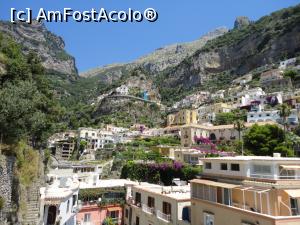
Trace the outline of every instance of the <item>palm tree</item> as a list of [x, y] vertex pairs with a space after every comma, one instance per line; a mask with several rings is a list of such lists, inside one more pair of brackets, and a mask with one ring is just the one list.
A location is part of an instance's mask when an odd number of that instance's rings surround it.
[[[244, 120], [242, 120], [238, 115], [234, 122], [234, 129], [238, 131], [239, 144], [240, 143], [241, 143], [242, 136], [242, 132], [245, 128], [245, 124]], [[242, 143], [242, 150], [241, 148], [242, 155], [244, 155], [243, 142]]]
[[285, 104], [281, 104], [279, 107], [279, 115], [282, 120], [282, 121], [284, 128], [284, 139], [286, 139], [287, 122], [288, 115], [289, 116], [291, 114], [291, 110], [289, 106], [290, 105], [288, 105], [284, 103]]
[[116, 224], [111, 217], [107, 217], [107, 219], [106, 217], [102, 224], [105, 225], [115, 225]]

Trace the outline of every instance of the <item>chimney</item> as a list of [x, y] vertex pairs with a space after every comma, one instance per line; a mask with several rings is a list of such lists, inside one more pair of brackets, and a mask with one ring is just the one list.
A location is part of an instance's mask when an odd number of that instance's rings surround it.
[[273, 157], [276, 158], [280, 158], [281, 157], [281, 153], [273, 153]]

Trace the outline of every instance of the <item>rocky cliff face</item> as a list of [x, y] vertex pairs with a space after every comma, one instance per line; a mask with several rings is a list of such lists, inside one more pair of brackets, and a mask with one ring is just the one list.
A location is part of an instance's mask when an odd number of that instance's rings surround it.
[[250, 25], [251, 22], [250, 21], [248, 17], [244, 16], [240, 16], [238, 17], [237, 17], [234, 23], [234, 29], [241, 29], [249, 25]]
[[273, 13], [269, 16], [265, 16], [256, 22], [248, 25], [244, 25], [238, 29], [234, 29], [222, 36], [208, 42], [203, 48], [199, 50], [190, 57], [187, 58], [177, 66], [171, 69], [165, 70], [160, 80], [160, 84], [161, 89], [180, 89], [181, 92], [187, 91], [193, 88], [202, 86], [213, 77], [223, 73], [239, 76], [263, 65], [277, 63], [282, 59], [297, 56], [300, 52], [300, 4], [298, 6]]
[[42, 61], [43, 66], [50, 72], [55, 73], [66, 75], [73, 78], [77, 76], [77, 69], [75, 65], [75, 59], [64, 51], [65, 44], [62, 38], [48, 31], [44, 24], [35, 22], [31, 23], [33, 24], [19, 23], [13, 24], [9, 22], [4, 22], [0, 21], [0, 31], [5, 33], [11, 36], [16, 42], [20, 43], [25, 54], [32, 50], [38, 53]]
[[140, 67], [144, 69], [151, 74], [155, 74], [160, 72], [169, 67], [172, 67], [177, 65], [186, 57], [190, 56], [205, 45], [207, 41], [211, 40], [226, 33], [229, 29], [222, 27], [206, 34], [199, 39], [195, 41], [187, 43], [177, 44], [172, 45], [160, 48], [149, 54], [140, 58], [133, 62], [126, 64], [114, 64], [99, 68], [96, 68], [86, 72], [80, 74], [81, 77], [89, 77], [98, 76], [100, 80], [109, 83], [120, 78], [124, 74], [133, 68]]

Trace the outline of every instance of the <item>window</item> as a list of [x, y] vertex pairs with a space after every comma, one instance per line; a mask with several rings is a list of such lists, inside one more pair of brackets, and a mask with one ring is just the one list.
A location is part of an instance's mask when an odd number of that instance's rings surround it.
[[231, 164], [231, 170], [234, 171], [240, 171], [240, 165], [238, 164]]
[[205, 165], [205, 169], [211, 169], [212, 168], [212, 164], [210, 162], [206, 162]]
[[140, 225], [140, 220], [138, 216], [136, 217], [136, 221], [135, 225]]
[[113, 219], [116, 218], [120, 217], [119, 216], [119, 211], [117, 210], [115, 211], [111, 211], [109, 216]]
[[67, 203], [67, 207], [66, 211], [68, 214], [70, 206], [70, 201], [68, 199]]
[[214, 225], [214, 215], [209, 213], [204, 213], [204, 225]]
[[153, 208], [155, 207], [155, 199], [154, 198], [149, 196], [148, 199], [148, 207]]
[[254, 223], [243, 221], [242, 220], [242, 225], [254, 225]]
[[86, 213], [85, 215], [84, 213], [84, 222], [90, 222], [91, 220], [91, 214], [90, 213]]
[[221, 163], [220, 165], [220, 169], [223, 170], [227, 170], [227, 163]]
[[296, 216], [294, 215], [299, 215], [299, 211], [297, 199], [291, 198], [290, 199], [290, 203], [291, 207], [290, 207], [292, 212], [292, 216], [293, 215]]
[[225, 188], [223, 190], [223, 203], [226, 205], [231, 205], [231, 191], [229, 189]]
[[258, 174], [270, 174], [271, 172], [271, 166], [267, 165], [253, 165], [253, 173]]
[[136, 192], [135, 196], [135, 200], [136, 204], [140, 204], [141, 202], [141, 194], [138, 192]]
[[167, 215], [171, 215], [171, 204], [167, 202], [163, 202], [163, 213]]
[[76, 205], [77, 197], [77, 195], [73, 195], [72, 202], [72, 206]]

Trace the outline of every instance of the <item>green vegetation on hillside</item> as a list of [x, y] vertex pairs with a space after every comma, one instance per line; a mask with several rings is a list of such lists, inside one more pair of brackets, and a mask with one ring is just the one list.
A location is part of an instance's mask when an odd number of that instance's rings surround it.
[[62, 109], [57, 101], [53, 97], [53, 93], [50, 89], [44, 74], [44, 70], [39, 59], [35, 53], [31, 52], [27, 55], [23, 54], [19, 45], [15, 43], [12, 39], [0, 33], [0, 50], [5, 72], [0, 75], [0, 134], [3, 142], [15, 143], [22, 139], [29, 139], [33, 147], [42, 143], [46, 139], [47, 135], [55, 129], [54, 125], [57, 124], [60, 119]]
[[292, 147], [292, 144], [289, 140], [285, 141], [285, 137], [283, 129], [282, 129], [276, 125], [265, 125], [261, 126], [257, 125], [253, 125], [246, 133], [244, 136], [244, 142], [245, 148], [248, 152], [250, 154], [261, 156], [271, 156], [275, 153], [280, 153], [284, 156], [293, 156], [294, 154]]
[[264, 36], [261, 42], [257, 47], [257, 51], [260, 51], [266, 47], [267, 47], [268, 43], [277, 36], [280, 36], [281, 34], [289, 32], [299, 24], [300, 20], [300, 5], [284, 9], [277, 11], [273, 13], [269, 16], [264, 16], [254, 23], [251, 24], [240, 29], [235, 29], [231, 30], [227, 33], [213, 40], [209, 40], [205, 46], [197, 52], [204, 51], [209, 51], [213, 49], [216, 49], [237, 44], [244, 40], [245, 38], [254, 33], [259, 33]]
[[129, 162], [122, 168], [121, 178], [135, 180], [143, 182], [155, 183], [157, 184], [162, 183], [165, 185], [172, 185], [172, 180], [175, 178], [180, 178], [181, 180], [188, 181], [195, 178], [201, 171], [200, 167], [194, 167], [190, 165], [184, 165], [178, 162], [170, 163], [153, 163], [149, 164]]
[[160, 145], [164, 145], [173, 146], [180, 145], [180, 140], [177, 138], [171, 136], [169, 137], [156, 137], [146, 138], [134, 140], [133, 141], [126, 144], [127, 146], [138, 147], [152, 147]]
[[[191, 56], [182, 61], [178, 66], [174, 67], [168, 68], [156, 77], [163, 103], [169, 105], [198, 90], [215, 91], [229, 87], [232, 80], [241, 75], [262, 66], [263, 60], [265, 60], [265, 64], [278, 62], [280, 60], [298, 56], [300, 50], [297, 46], [293, 50], [287, 51], [289, 44], [284, 45], [282, 49], [276, 49], [274, 53], [269, 50], [277, 46], [281, 46], [283, 42], [288, 42], [288, 34], [293, 31], [296, 31], [290, 34], [297, 38], [297, 28], [300, 23], [300, 5], [297, 6], [284, 9], [275, 12], [239, 29], [233, 29], [223, 35], [209, 41], [200, 49]], [[205, 62], [205, 58], [212, 57], [211, 61], [216, 61], [216, 65], [220, 64], [220, 66], [215, 68], [206, 67], [205, 63], [201, 66], [202, 55]]]

